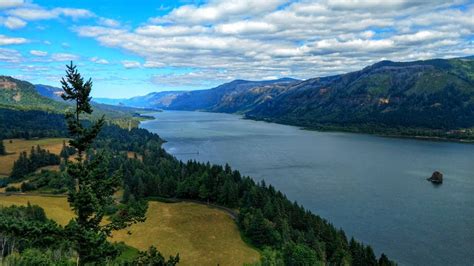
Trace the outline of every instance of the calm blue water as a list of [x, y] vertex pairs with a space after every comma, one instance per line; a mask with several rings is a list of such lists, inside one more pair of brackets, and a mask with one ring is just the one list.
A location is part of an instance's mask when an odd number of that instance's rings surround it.
[[[332, 222], [335, 226], [343, 228], [347, 234], [371, 245], [377, 253], [383, 252], [402, 265], [474, 265], [474, 145], [387, 138], [358, 134], [317, 132], [301, 130], [295, 127], [241, 119], [238, 115], [195, 112], [168, 111], [155, 114], [156, 120], [143, 122], [142, 127], [158, 134], [168, 141], [164, 146], [166, 150], [181, 160], [195, 159], [200, 161], [221, 164], [229, 163], [232, 167], [257, 180], [263, 179], [282, 191], [292, 200], [296, 200], [307, 208]], [[425, 180], [435, 170], [443, 171], [446, 181], [440, 186], [435, 186]]]

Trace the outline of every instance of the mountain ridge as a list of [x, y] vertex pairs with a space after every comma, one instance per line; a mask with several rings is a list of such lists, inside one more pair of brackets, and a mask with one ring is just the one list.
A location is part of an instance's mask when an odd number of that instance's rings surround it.
[[[0, 75], [0, 108], [26, 111], [31, 110], [45, 111], [51, 113], [63, 114], [67, 109], [71, 108], [71, 103], [64, 101], [61, 97], [62, 89], [53, 86], [45, 85], [34, 85], [30, 82], [17, 79], [10, 76]], [[93, 103], [94, 111], [90, 118], [96, 119], [102, 116], [106, 116], [106, 120], [124, 127], [137, 126], [140, 118], [138, 116], [135, 109], [128, 107], [113, 106], [97, 103]]]

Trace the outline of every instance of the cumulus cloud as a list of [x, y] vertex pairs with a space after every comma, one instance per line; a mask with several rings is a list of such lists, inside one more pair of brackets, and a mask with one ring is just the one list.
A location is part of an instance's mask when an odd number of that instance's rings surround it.
[[84, 9], [63, 8], [45, 9], [41, 7], [36, 5], [31, 4], [27, 7], [22, 7], [9, 10], [5, 13], [25, 20], [41, 20], [57, 18], [61, 16], [70, 17], [75, 19], [82, 18], [92, 17], [95, 15], [88, 10]]
[[48, 53], [44, 51], [36, 50], [30, 50], [30, 54], [36, 56], [43, 57], [48, 55]]
[[77, 55], [66, 53], [54, 53], [56, 54], [52, 54], [51, 59], [54, 61], [62, 62], [65, 61], [74, 61], [79, 59], [79, 56]]
[[[116, 47], [133, 53], [145, 59], [144, 67], [160, 67], [167, 66], [217, 70], [225, 69], [239, 77], [253, 76], [256, 68], [262, 76], [278, 76], [284, 73], [306, 78], [316, 75], [332, 74], [356, 69], [377, 61], [383, 57], [398, 60], [412, 59], [414, 54], [421, 54], [424, 46], [430, 45], [434, 56], [444, 56], [449, 49], [436, 48], [444, 45], [454, 47], [466, 45], [466, 40], [472, 33], [472, 5], [464, 9], [455, 8], [461, 2], [388, 0], [384, 1], [363, 0], [333, 1], [302, 1], [290, 2], [277, 0], [265, 1], [222, 1], [214, 0], [202, 5], [186, 5], [174, 9], [164, 16], [150, 19], [149, 23], [132, 30], [99, 26], [76, 27], [75, 31], [81, 36], [94, 38], [101, 44], [108, 47]], [[461, 26], [455, 35], [451, 27]], [[126, 64], [130, 67], [142, 66], [137, 64]], [[428, 12], [419, 12], [419, 7]], [[208, 78], [215, 79], [215, 74]], [[429, 17], [437, 18], [430, 21]]]
[[0, 9], [6, 9], [3, 13], [8, 16], [5, 18], [0, 18], [0, 24], [3, 24], [6, 28], [15, 29], [21, 28], [27, 25], [27, 21], [47, 20], [61, 18], [59, 17], [70, 18], [74, 20], [85, 18], [91, 18], [96, 17], [101, 22], [110, 27], [117, 26], [113, 20], [98, 17], [92, 12], [86, 9], [72, 8], [67, 8], [59, 7], [50, 9], [44, 8], [34, 3], [15, 0], [2, 0], [0, 3]]
[[0, 1], [0, 9], [2, 9], [16, 7], [20, 6], [24, 4], [24, 0], [4, 0]]
[[201, 6], [191, 5], [185, 5], [178, 8], [174, 9], [166, 16], [152, 19], [149, 21], [156, 23], [171, 21], [171, 22], [188, 23], [206, 23], [219, 21], [237, 17], [256, 15], [273, 10], [288, 1], [280, 0], [272, 0], [258, 1], [250, 0], [228, 1], [219, 1], [216, 0], [208, 2], [210, 3]]
[[90, 61], [95, 63], [98, 64], [102, 64], [104, 65], [109, 64], [109, 61], [105, 59], [103, 59], [96, 57], [92, 57], [91, 59], [90, 57]]
[[[117, 49], [135, 55], [138, 61], [125, 60], [121, 61], [124, 68], [175, 68], [180, 74], [155, 75], [148, 81], [172, 87], [186, 86], [193, 87], [209, 86], [235, 78], [254, 79], [289, 76], [303, 79], [352, 71], [384, 59], [403, 61], [438, 57], [443, 58], [469, 55], [473, 53], [474, 21], [474, 2], [465, 0], [442, 1], [408, 0], [267, 0], [263, 1], [247, 0], [232, 1], [224, 0], [212, 0], [199, 4], [187, 4], [167, 11], [165, 15], [146, 19], [136, 27], [108, 18], [100, 17], [84, 9], [53, 8], [47, 9], [36, 6], [20, 12], [23, 7], [7, 10], [9, 16], [25, 21], [66, 17], [74, 19], [91, 17], [90, 24], [70, 27], [81, 37], [95, 39], [101, 46]], [[97, 64], [107, 64], [107, 60], [93, 56], [90, 61]]]
[[107, 18], [99, 17], [98, 19], [98, 23], [103, 26], [110, 27], [118, 27], [120, 26], [120, 22], [116, 20]]
[[140, 63], [136, 61], [124, 60], [120, 62], [123, 64], [122, 65], [126, 68], [129, 69], [134, 68], [138, 68], [142, 65]]
[[4, 45], [21, 44], [26, 43], [28, 40], [24, 38], [14, 37], [9, 37], [4, 35], [0, 35], [0, 45]]
[[3, 25], [6, 27], [10, 29], [18, 29], [24, 27], [26, 24], [26, 22], [18, 18], [14, 17], [7, 17], [7, 18], [3, 20]]

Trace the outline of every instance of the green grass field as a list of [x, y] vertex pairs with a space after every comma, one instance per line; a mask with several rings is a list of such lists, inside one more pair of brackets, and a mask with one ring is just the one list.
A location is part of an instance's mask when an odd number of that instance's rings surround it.
[[62, 142], [67, 139], [62, 138], [46, 138], [42, 139], [34, 139], [30, 140], [18, 139], [5, 139], [4, 143], [7, 153], [7, 155], [0, 156], [0, 177], [5, 177], [9, 175], [12, 169], [14, 163], [18, 158], [20, 153], [24, 151], [29, 152], [32, 146], [40, 145], [41, 148], [48, 150], [52, 153], [60, 155], [59, 154], [62, 148]]
[[[235, 223], [227, 213], [204, 205], [186, 202], [174, 203], [150, 202], [146, 222], [134, 225], [127, 229], [115, 233], [111, 240], [124, 243], [140, 250], [145, 250], [151, 245], [155, 245], [166, 257], [179, 253], [181, 260], [180, 265], [239, 265], [258, 261], [259, 257], [258, 251], [250, 247], [242, 240], [237, 227]], [[64, 226], [73, 216], [65, 197], [55, 197], [28, 195], [0, 195], [0, 204], [5, 206], [14, 205], [36, 204], [44, 208], [47, 216]]]

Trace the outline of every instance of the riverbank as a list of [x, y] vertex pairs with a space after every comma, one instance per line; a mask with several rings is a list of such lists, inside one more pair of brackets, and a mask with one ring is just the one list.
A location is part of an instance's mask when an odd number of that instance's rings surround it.
[[346, 126], [330, 125], [309, 125], [276, 119], [264, 118], [260, 118], [242, 115], [243, 119], [273, 123], [298, 127], [304, 130], [318, 131], [323, 132], [341, 132], [373, 135], [383, 137], [393, 138], [412, 139], [432, 141], [451, 142], [463, 143], [470, 144], [474, 143], [474, 129], [466, 129], [450, 130], [446, 131], [441, 129], [415, 128], [397, 127], [398, 128], [376, 125], [350, 125]]

